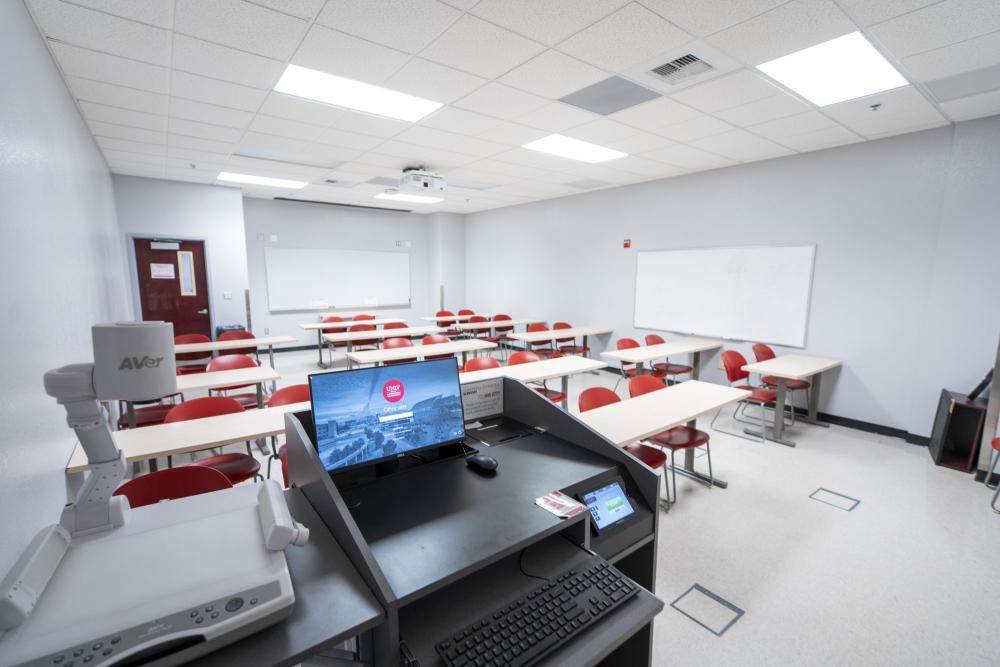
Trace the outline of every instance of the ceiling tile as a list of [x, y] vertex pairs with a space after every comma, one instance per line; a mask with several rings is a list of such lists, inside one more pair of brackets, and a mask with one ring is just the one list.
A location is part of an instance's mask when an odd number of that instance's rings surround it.
[[227, 165], [238, 167], [248, 173], [258, 173], [262, 175], [272, 175], [294, 179], [312, 180], [321, 178], [330, 171], [324, 168], [312, 167], [292, 163], [235, 155], [227, 161]]
[[495, 78], [523, 63], [542, 51], [543, 47], [537, 43], [469, 15], [464, 15], [420, 54], [424, 58], [483, 77]]
[[221, 142], [234, 142], [239, 140], [243, 132], [237, 129], [171, 117], [168, 122], [168, 131], [172, 133]]
[[751, 161], [771, 158], [791, 154], [790, 150], [785, 147], [741, 129], [735, 129], [724, 133], [692, 142], [694, 146], [739, 161]]
[[551, 99], [557, 99], [604, 79], [608, 76], [606, 72], [574, 58], [550, 49], [512, 70], [499, 79], [502, 83]]
[[162, 115], [166, 114], [168, 97], [162, 94], [120, 86], [71, 76], [67, 76], [66, 81], [75, 99], [133, 110]]
[[379, 0], [375, 2], [368, 0], [329, 0], [315, 21], [320, 24], [410, 53], [417, 53], [429, 44], [461, 16], [461, 12], [450, 6], [434, 0]]
[[701, 115], [698, 111], [669, 98], [661, 97], [609, 115], [608, 118], [643, 130], [654, 130], [661, 127], [693, 119]]
[[862, 26], [869, 26], [912, 11], [939, 1], [935, 0], [838, 0], [839, 5]]
[[332, 107], [335, 113], [335, 118], [329, 127], [344, 131], [356, 132], [377, 137], [388, 138], [409, 127], [410, 123], [403, 121], [371, 115], [340, 108]]
[[388, 77], [402, 67], [409, 58], [405, 53], [314, 24], [290, 62], [297, 65], [371, 83], [380, 84]]
[[721, 133], [733, 129], [732, 125], [711, 116], [704, 115], [690, 120], [656, 129], [654, 133], [679, 142], [687, 142]]
[[160, 156], [166, 156], [166, 146], [162, 144], [153, 144], [106, 137], [100, 137], [96, 138], [97, 144], [104, 150], [111, 150]]
[[679, 175], [686, 172], [688, 170], [662, 162], [638, 156], [631, 155], [608, 163], [607, 164], [613, 168], [652, 178], [662, 178]]
[[605, 142], [629, 137], [638, 133], [636, 128], [602, 117], [589, 123], [566, 130], [563, 134], [585, 141], [601, 145]]
[[246, 155], [253, 155], [283, 162], [307, 164], [313, 166], [327, 164], [331, 170], [343, 162], [355, 159], [360, 155], [359, 151], [311, 141], [303, 141], [248, 131], [242, 138], [236, 152]]
[[684, 145], [676, 145], [658, 149], [643, 153], [642, 157], [661, 161], [675, 166], [694, 171], [699, 171], [735, 165], [738, 162], [704, 150]]
[[393, 139], [418, 145], [445, 148], [451, 148], [457, 145], [462, 138], [462, 135], [457, 134], [421, 125], [412, 125], [412, 126], [396, 135]]
[[[905, 131], [909, 128], [921, 128], [937, 122], [946, 122], [945, 118], [911, 85], [882, 93], [825, 107], [824, 112], [842, 124], [868, 138], [892, 131]], [[870, 110], [872, 104], [881, 104], [877, 111]]]
[[961, 42], [928, 51], [902, 59], [901, 64], [915, 81], [926, 82], [995, 65], [1000, 63], [1000, 30], [992, 33]]
[[617, 169], [614, 166], [617, 161], [607, 163], [582, 165], [566, 172], [575, 178], [580, 179], [588, 178], [605, 181], [617, 184], [626, 184], [646, 179], [646, 177], [630, 172]]
[[902, 58], [973, 38], [1000, 29], [1000, 8], [995, 0], [946, 0], [887, 21], [871, 28], [871, 32], [896, 58]]
[[673, 99], [705, 112], [712, 113], [776, 95], [782, 92], [780, 88], [771, 83], [762, 76], [750, 70], [741, 70], [683, 90], [673, 95]]
[[474, 137], [462, 136], [454, 148], [458, 151], [462, 153], [479, 157], [489, 157], [500, 153], [510, 149], [509, 145], [484, 140]]
[[197, 121], [241, 129], [246, 128], [253, 117], [252, 113], [180, 98], [172, 98], [169, 107], [169, 116], [176, 118]]
[[941, 107], [954, 121], [962, 121], [991, 115], [1000, 114], [1000, 90], [985, 93], [942, 103]]
[[415, 57], [385, 81], [384, 85], [392, 89], [411, 94], [442, 103], [447, 104], [470, 93], [487, 82], [485, 79], [436, 63]]
[[835, 125], [827, 128], [781, 138], [778, 142], [794, 150], [805, 151], [822, 149], [861, 141], [861, 137], [849, 130], [839, 125]]
[[449, 150], [437, 147], [423, 146], [392, 139], [378, 146], [378, 151], [383, 154], [403, 158], [409, 163], [422, 163], [432, 170], [444, 169], [448, 166], [460, 166], [475, 161], [477, 157], [464, 154], [454, 150]]
[[465, 165], [469, 168], [490, 173], [494, 173], [519, 179], [523, 179], [538, 178], [547, 173], [547, 170], [520, 164], [515, 164], [499, 160], [496, 157], [478, 161]]
[[378, 146], [386, 140], [384, 138], [353, 132], [344, 131], [334, 127], [330, 127], [323, 130], [317, 135], [316, 140], [323, 143], [359, 150], [366, 151], [371, 150]]
[[167, 129], [167, 117], [163, 115], [157, 115], [82, 101], [78, 103], [86, 119], [153, 130], [163, 131]]
[[472, 13], [491, 22], [546, 44], [553, 45], [563, 40], [609, 14], [625, 4], [629, 0], [545, 0], [541, 3], [537, 0], [482, 0], [472, 9]]
[[275, 10], [301, 18], [308, 19], [314, 18], [326, 0], [253, 0], [256, 4], [265, 6]]
[[609, 140], [605, 140], [602, 145], [632, 155], [675, 144], [671, 139], [654, 134], [640, 131], [636, 134], [624, 138]]
[[234, 145], [229, 142], [217, 141], [201, 138], [177, 134], [167, 133], [168, 155], [174, 155], [170, 147], [177, 149], [179, 155], [181, 149], [190, 152], [221, 154], [229, 154], [234, 150]]
[[319, 126], [303, 123], [293, 120], [271, 116], [260, 113], [255, 116], [249, 126], [249, 131], [254, 132], [306, 141], [315, 141], [323, 129]]
[[477, 135], [501, 124], [502, 121], [493, 117], [449, 106], [445, 106], [434, 112], [420, 121], [420, 125], [471, 135]]
[[173, 65], [175, 69], [252, 87], [270, 89], [277, 81], [283, 69], [282, 63], [259, 56], [202, 41], [175, 33], [173, 44]]
[[91, 120], [87, 123], [95, 137], [114, 138], [153, 144], [166, 144], [166, 132], [144, 129]]
[[46, 36], [74, 45], [158, 65], [168, 65], [170, 60], [170, 31], [55, 0], [29, 0], [29, 5], [36, 20]]
[[131, 20], [149, 24], [162, 28], [170, 29], [172, 25], [173, 0], [143, 0], [139, 2], [127, 0], [73, 0], [73, 3], [79, 5]]
[[181, 160], [199, 165], [206, 164], [224, 164], [231, 157], [227, 154], [218, 154], [171, 146], [168, 143], [167, 152], [168, 159]]
[[106, 54], [49, 40], [47, 41], [62, 71], [67, 75], [72, 75], [138, 89], [167, 94], [170, 84], [170, 68], [140, 62], [126, 58]]
[[811, 106], [790, 95], [782, 93], [777, 95], [769, 97], [729, 109], [716, 112], [716, 116], [736, 125], [747, 126], [804, 112], [810, 110]]
[[578, 161], [523, 148], [516, 148], [492, 157], [496, 160], [512, 164], [553, 171], [565, 171], [584, 164]]
[[263, 101], [267, 93], [263, 90], [175, 70], [170, 79], [170, 93], [173, 97], [187, 99], [248, 111], [256, 111]]
[[102, 152], [109, 161], [122, 162], [128, 162], [137, 165], [164, 165], [166, 159], [163, 155], [159, 155], [147, 153], [142, 153], [131, 151], [125, 151], [108, 148], [102, 148]]
[[337, 118], [338, 109], [329, 105], [301, 98], [272, 91], [259, 109], [259, 113], [281, 118], [285, 118], [322, 127], [330, 125]]
[[644, 5], [693, 35], [703, 37], [747, 20], [772, 9], [788, 0], [699, 0], [695, 2], [688, 0], [642, 0]]
[[609, 71], [618, 72], [690, 41], [692, 36], [640, 5], [633, 2], [559, 44], [559, 49]]
[[308, 25], [307, 21], [240, 0], [176, 0], [174, 31], [240, 50], [279, 60], [287, 60], [301, 40]]
[[478, 135], [483, 139], [516, 146], [520, 146], [548, 135], [549, 131], [523, 125], [519, 123], [507, 122], [509, 123], [503, 123]]
[[799, 114], [754, 125], [750, 128], [754, 133], [773, 140], [779, 140], [786, 137], [813, 132], [837, 126], [835, 121], [817, 111], [808, 111]]
[[559, 102], [553, 102], [517, 118], [517, 122], [534, 127], [552, 132], [559, 132], [598, 119], [599, 115]]
[[493, 82], [487, 84], [469, 95], [455, 102], [454, 105], [468, 110], [509, 120], [525, 114], [536, 109], [540, 108], [548, 103], [546, 99]]
[[707, 38], [710, 43], [749, 66], [754, 66], [854, 31], [858, 28], [836, 5], [832, 0], [792, 0], [768, 12]]

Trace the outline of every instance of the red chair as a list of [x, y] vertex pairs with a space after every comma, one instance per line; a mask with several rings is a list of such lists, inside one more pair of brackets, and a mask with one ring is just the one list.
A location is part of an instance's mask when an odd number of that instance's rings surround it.
[[[549, 358], [554, 358], [563, 356], [563, 352], [558, 350], [553, 347], [553, 341], [548, 341], [528, 342], [528, 349], [542, 357]], [[532, 324], [527, 327], [527, 332], [542, 332], [549, 331], [547, 326], [540, 323]]]
[[374, 315], [368, 314], [358, 314], [352, 317], [353, 321], [360, 321], [373, 320], [375, 319]]
[[[267, 405], [268, 408], [299, 403], [309, 402], [311, 398], [309, 384], [298, 384], [284, 387], [274, 392], [268, 400]], [[285, 448], [285, 444], [278, 448], [278, 440], [277, 436], [272, 436], [272, 452], [268, 459], [267, 468], [267, 478], [270, 479], [271, 473], [271, 466], [273, 459], [282, 457], [282, 452]], [[287, 489], [287, 472], [284, 476], [286, 481], [285, 485]], [[284, 471], [287, 464], [283, 461], [282, 465]]]
[[[383, 340], [382, 349], [395, 349], [408, 347], [412, 347], [411, 339], [399, 337], [394, 337]], [[417, 361], [416, 357], [411, 358], [406, 358], [390, 360], [385, 360], [382, 365], [391, 365], [407, 363], [411, 363]]]
[[[714, 477], [710, 452], [709, 435], [701, 430], [684, 425], [680, 425], [646, 438], [651, 443], [660, 447], [670, 450], [670, 468], [672, 476], [673, 496], [668, 496], [668, 500], [672, 505], [676, 500], [676, 470], [675, 453], [679, 450], [693, 449], [701, 446], [705, 446], [708, 459], [709, 475], [708, 488], [714, 488]], [[650, 375], [642, 375], [629, 379], [629, 396], [633, 398], [655, 391], [665, 389], [667, 385], [660, 379]]]
[[405, 322], [390, 322], [383, 325], [383, 330], [403, 329], [408, 328], [408, 324]]
[[[605, 387], [592, 387], [583, 391], [578, 398], [578, 406], [581, 413], [615, 403], [622, 399], [613, 391]], [[668, 456], [660, 449], [639, 443], [632, 443], [623, 447], [623, 449], [648, 467], [655, 470], [664, 467]], [[665, 472], [662, 476], [667, 494], [667, 499], [665, 509], [669, 510], [670, 504], [670, 493]]]
[[[501, 351], [501, 356], [506, 356], [509, 352], [513, 342], [515, 339], [506, 334], [514, 331], [514, 325], [509, 326], [493, 326], [493, 332]], [[508, 314], [498, 314], [493, 317], [494, 322], [508, 321], [512, 319]]]
[[[374, 350], [378, 349], [379, 338], [375, 337], [370, 339], [362, 339], [351, 341], [351, 348], [353, 352], [361, 351]], [[370, 324], [355, 324], [348, 327], [348, 332], [353, 333], [375, 331], [377, 326]]]
[[[786, 379], [786, 389], [789, 393], [789, 402], [791, 413], [791, 423], [795, 424], [795, 411], [794, 400], [792, 400], [792, 392], [799, 391], [804, 391], [806, 395], [806, 403], [808, 406], [809, 396], [809, 391], [811, 386], [810, 381], [794, 379]], [[757, 362], [774, 359], [776, 355], [768, 345], [762, 343], [758, 343], [751, 346]], [[778, 379], [774, 376], [762, 376], [761, 380], [762, 384], [769, 388], [775, 388], [778, 384]]]
[[[760, 442], [764, 442], [766, 438], [766, 417], [764, 408], [767, 402], [773, 402], [776, 398], [776, 391], [766, 388], [752, 386], [746, 383], [738, 385], [732, 383], [748, 380], [750, 374], [742, 369], [747, 362], [743, 355], [735, 351], [727, 350], [722, 352], [721, 359], [729, 383], [739, 389], [750, 391], [750, 396], [737, 402], [734, 412], [734, 419], [737, 419], [737, 412], [748, 405], [755, 404], [759, 406], [761, 411], [761, 418], [760, 422], [761, 434]], [[711, 428], [732, 435], [752, 440], [745, 435], [716, 428], [715, 422], [722, 411], [721, 408], [712, 419]]]
[[155, 504], [164, 500], [178, 499], [231, 488], [233, 486], [224, 474], [212, 468], [183, 466], [185, 467], [170, 468], [146, 474], [128, 481], [115, 490], [113, 496], [125, 496], [128, 500], [130, 507], [135, 508]]
[[992, 439], [991, 444], [992, 448], [990, 466], [986, 469], [987, 473], [983, 481], [988, 488], [996, 488], [997, 490], [991, 501], [991, 508], [995, 513], [1000, 513], [1000, 507], [997, 506], [998, 499], [1000, 499], [1000, 483], [991, 486], [989, 482], [993, 474], [996, 474], [997, 463], [1000, 463], [1000, 437]]
[[500, 361], [492, 357], [485, 357], [474, 357], [467, 362], [461, 372], [467, 372], [497, 368], [501, 367]]
[[[423, 337], [421, 344], [424, 345], [428, 345], [441, 344], [451, 342], [447, 335], [440, 334], [431, 334]], [[454, 354], [440, 354], [438, 355], [432, 355], [423, 357], [425, 360], [448, 359], [454, 357]]]
[[[218, 335], [218, 341], [241, 340], [253, 340], [256, 338], [254, 334], [248, 331], [228, 331]], [[245, 348], [239, 348], [226, 350], [223, 354], [257, 355], [258, 349], [255, 345]]]
[[[169, 423], [193, 420], [222, 415], [243, 412], [245, 408], [238, 402], [229, 397], [211, 396], [189, 400], [176, 406], [166, 416], [163, 423]], [[259, 476], [260, 464], [250, 453], [250, 443], [246, 443], [247, 453], [232, 453], [209, 456], [192, 462], [187, 465], [213, 468], [227, 477], [232, 485]]]
[[[462, 330], [455, 328], [448, 328], [454, 326], [454, 321], [440, 320], [436, 322], [437, 326], [446, 328], [446, 330], [442, 333], [447, 336], [458, 336], [464, 333]], [[454, 316], [453, 312], [445, 310], [440, 310], [435, 313], [435, 317], [446, 317], [450, 318]]]
[[[541, 385], [534, 383], [528, 383], [533, 389], [555, 403], [559, 403], [564, 401], [568, 398], [565, 393], [547, 388], [543, 382]], [[531, 351], [520, 351], [511, 355], [508, 364], [510, 366], [541, 361], [541, 357], [536, 353]]]
[[[589, 347], [582, 345], [576, 345], [576, 341], [575, 337], [556, 339], [556, 343], [558, 348], [562, 353], [572, 355], [581, 355], [588, 356], [590, 351]], [[572, 324], [565, 322], [556, 322], [553, 326], [553, 330], [568, 329], [572, 328]]]
[[[259, 367], [259, 363], [254, 359], [245, 355], [227, 354], [213, 359], [207, 364], [206, 371], [210, 372]], [[257, 392], [244, 393], [228, 396], [236, 400], [245, 408], [258, 408]], [[254, 383], [221, 387], [208, 391], [211, 396], [213, 391], [220, 392], [226, 392], [247, 387], [254, 387]]]
[[[474, 338], [499, 345], [499, 338], [491, 333], [491, 329], [477, 329], [475, 330], [470, 330], [466, 333]], [[479, 315], [472, 315], [468, 321], [469, 324], [480, 324], [490, 322], [489, 318]]]
[[[629, 364], [625, 362], [621, 362], [620, 366], [621, 376], [616, 382], [614, 390], [616, 391], [621, 380], [634, 377], [641, 375], [650, 375], [660, 378], [664, 377], [664, 374], [645, 367], [642, 363]], [[639, 343], [635, 340], [630, 338], [621, 338], [616, 343], [616, 348], [618, 351], [640, 347]]]
[[[661, 373], [669, 379], [672, 378], [676, 382], [675, 375], [690, 374], [693, 372], [693, 366], [687, 365], [670, 363], [668, 359], [666, 362], [653, 363], [651, 366], [654, 372]], [[656, 334], [649, 334], [645, 336], [645, 344], [648, 346], [662, 344], [666, 342], [662, 337]]]
[[474, 311], [470, 309], [460, 309], [457, 314], [460, 316], [472, 315], [476, 315]]
[[[186, 353], [175, 354], [175, 360], [177, 363], [177, 369], [180, 374], [200, 373], [205, 371], [205, 366], [211, 358], [211, 352], [190, 352]], [[193, 333], [189, 334], [182, 334], [174, 336], [174, 345], [184, 344], [205, 343], [211, 342], [209, 337], [201, 334]], [[183, 362], [195, 362], [193, 363], [181, 363]]]
[[[346, 326], [333, 326], [331, 327], [325, 327], [320, 330], [320, 335], [345, 333], [347, 329]], [[330, 350], [331, 364], [333, 363], [333, 355], [337, 347], [346, 347], [348, 343], [344, 341], [338, 342], [332, 342], [326, 341], [325, 346]], [[338, 316], [326, 316], [321, 319], [321, 323], [343, 323], [345, 318]]]

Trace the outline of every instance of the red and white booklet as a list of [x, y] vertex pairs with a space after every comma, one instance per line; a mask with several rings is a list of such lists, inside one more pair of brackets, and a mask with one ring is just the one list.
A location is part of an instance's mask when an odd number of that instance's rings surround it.
[[535, 499], [535, 504], [562, 518], [572, 517], [586, 510], [586, 506], [580, 503], [571, 497], [559, 491], [555, 491]]

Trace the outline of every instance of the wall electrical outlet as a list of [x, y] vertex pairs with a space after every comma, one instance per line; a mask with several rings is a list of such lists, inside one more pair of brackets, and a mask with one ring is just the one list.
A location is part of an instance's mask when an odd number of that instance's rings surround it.
[[278, 235], [274, 234], [271, 234], [269, 238], [270, 242], [277, 242], [278, 240]]
[[265, 335], [269, 335], [269, 328], [265, 328], [264, 331], [264, 333]]
[[231, 300], [233, 297], [233, 293], [230, 291], [225, 291], [224, 290], [223, 295], [224, 300]]
[[266, 237], [264, 233], [257, 233], [256, 238], [258, 242], [264, 242]]

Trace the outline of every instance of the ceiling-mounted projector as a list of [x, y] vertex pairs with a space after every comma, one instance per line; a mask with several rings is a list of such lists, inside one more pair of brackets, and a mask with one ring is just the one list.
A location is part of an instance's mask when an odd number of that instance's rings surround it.
[[411, 168], [403, 170], [399, 188], [402, 191], [444, 191], [446, 188], [446, 183], [443, 178], [422, 168]]

